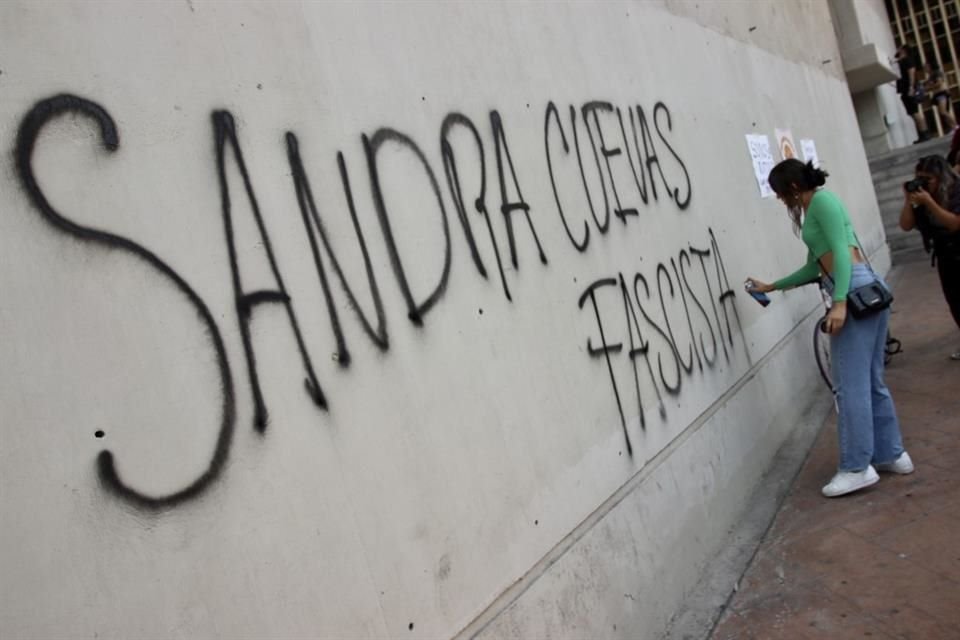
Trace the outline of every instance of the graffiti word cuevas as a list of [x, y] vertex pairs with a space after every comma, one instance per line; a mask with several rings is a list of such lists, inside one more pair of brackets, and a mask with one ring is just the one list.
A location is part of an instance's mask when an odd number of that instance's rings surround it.
[[[439, 140], [446, 194], [435, 170], [415, 139], [387, 127], [360, 136], [366, 167], [366, 176], [380, 232], [409, 321], [418, 326], [445, 294], [453, 249], [447, 203], [452, 203], [477, 275], [486, 279], [492, 271], [481, 257], [481, 245], [492, 251], [503, 296], [513, 300], [503, 262], [509, 253], [514, 278], [519, 277], [520, 231], [514, 228], [518, 221], [527, 228], [524, 244], [545, 266], [548, 262], [508, 144], [507, 126], [501, 114], [493, 109], [488, 115], [498, 185], [492, 194], [487, 192], [486, 165], [490, 142], [486, 146], [476, 123], [461, 113], [449, 113], [441, 120]], [[551, 101], [544, 110], [544, 157], [556, 205], [555, 214], [576, 252], [587, 252], [594, 233], [607, 234], [615, 217], [624, 224], [639, 212], [637, 207], [664, 196], [681, 211], [691, 203], [692, 185], [686, 166], [668, 138], [674, 127], [668, 106], [659, 101], [647, 112], [639, 105], [625, 109], [600, 100], [562, 111]], [[23, 188], [42, 217], [59, 231], [94, 246], [121, 250], [144, 262], [176, 288], [194, 309], [216, 353], [222, 398], [217, 440], [206, 470], [185, 487], [167, 495], [146, 495], [119, 476], [111, 451], [100, 451], [97, 463], [101, 482], [109, 491], [140, 508], [163, 510], [199, 495], [220, 475], [229, 454], [236, 418], [236, 396], [227, 351], [214, 314], [193, 287], [160, 256], [129, 238], [101, 229], [81, 226], [53, 207], [41, 189], [32, 164], [35, 145], [44, 125], [67, 112], [89, 118], [99, 129], [102, 144], [109, 153], [119, 149], [120, 136], [114, 119], [104, 107], [83, 97], [61, 94], [37, 102], [19, 124], [15, 152], [16, 168]], [[258, 373], [256, 351], [250, 331], [255, 311], [262, 305], [281, 305], [297, 350], [307, 395], [318, 408], [326, 410], [329, 400], [324, 394], [272, 245], [268, 225], [246, 165], [234, 117], [229, 111], [214, 111], [211, 120], [225, 244], [228, 251], [236, 321], [240, 332], [253, 405], [254, 429], [265, 432], [269, 416]], [[363, 274], [348, 274], [342, 266], [311, 188], [295, 132], [285, 135], [286, 156], [309, 250], [325, 300], [339, 365], [347, 368], [352, 360], [331, 283], [335, 277], [369, 340], [380, 350], [389, 351], [388, 318], [380, 291], [382, 275], [375, 271], [357, 215], [353, 187], [342, 151], [336, 154], [340, 181], [364, 266]], [[436, 205], [434, 221], [443, 232], [443, 264], [435, 284], [425, 289], [410, 282], [391, 222], [390, 204], [382, 188], [380, 152], [387, 147], [408, 154], [422, 170]], [[269, 288], [252, 290], [242, 280], [232, 204], [245, 198], [273, 277]], [[372, 313], [366, 312], [358, 301], [349, 277], [366, 279], [372, 302]], [[631, 358], [645, 350], [645, 342], [631, 333]], [[558, 182], [556, 172], [579, 173], [581, 183]], [[493, 225], [502, 223], [507, 235], [506, 247], [496, 241]], [[487, 236], [475, 233], [470, 215], [479, 215]], [[670, 393], [678, 392], [679, 382], [667, 384], [661, 363], [661, 384]], [[607, 283], [606, 279], [587, 291], [596, 309], [596, 291]], [[240, 181], [231, 192], [228, 172], [237, 171]], [[672, 358], [681, 360], [676, 341], [671, 334]], [[568, 204], [575, 199], [587, 205], [577, 213]], [[614, 346], [604, 342], [599, 350], [609, 358]], [[465, 176], [480, 187], [466, 194]], [[457, 146], [451, 140], [456, 131], [466, 135]], [[546, 212], [537, 218], [541, 224], [555, 213]], [[632, 289], [646, 282], [637, 274]], [[679, 255], [681, 271], [689, 254]], [[622, 275], [615, 281], [626, 291]], [[474, 149], [462, 149], [464, 138]], [[637, 293], [637, 307], [645, 314]]]

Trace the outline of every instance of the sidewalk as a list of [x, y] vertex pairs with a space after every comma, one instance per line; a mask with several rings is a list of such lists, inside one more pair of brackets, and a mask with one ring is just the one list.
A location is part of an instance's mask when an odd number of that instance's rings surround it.
[[714, 640], [750, 639], [869, 638], [960, 639], [960, 383], [960, 362], [949, 361], [948, 355], [960, 347], [960, 334], [949, 313], [935, 272], [924, 259], [898, 266], [890, 279], [896, 295], [890, 333], [902, 342], [903, 352], [895, 355], [887, 370], [886, 379], [896, 403], [907, 448], [917, 468], [910, 476], [882, 475], [878, 485], [845, 497], [826, 500], [819, 491], [837, 468], [836, 419], [833, 413], [825, 420], [815, 444], [710, 637]]

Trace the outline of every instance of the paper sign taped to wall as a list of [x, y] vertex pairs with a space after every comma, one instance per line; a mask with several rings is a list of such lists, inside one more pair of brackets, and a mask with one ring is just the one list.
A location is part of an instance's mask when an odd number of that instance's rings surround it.
[[811, 139], [801, 139], [800, 144], [803, 156], [805, 162], [812, 162], [814, 167], [819, 168], [820, 165], [814, 141]]
[[798, 158], [797, 148], [794, 142], [791, 131], [788, 129], [775, 129], [775, 135], [780, 154], [781, 159], [785, 160], [791, 158]]
[[766, 135], [756, 134], [747, 134], [745, 135], [760, 193], [762, 198], [766, 198], [772, 196], [773, 192], [767, 180], [770, 171], [774, 165], [774, 161], [770, 149], [769, 140]]

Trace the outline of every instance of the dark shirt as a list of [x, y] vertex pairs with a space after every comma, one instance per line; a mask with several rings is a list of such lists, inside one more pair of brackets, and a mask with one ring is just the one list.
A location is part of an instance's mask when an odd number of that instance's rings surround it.
[[914, 47], [906, 47], [904, 56], [898, 60], [900, 74], [900, 78], [897, 82], [897, 91], [901, 94], [907, 94], [910, 88], [909, 69], [917, 70], [919, 67], [919, 55], [918, 50]]
[[[960, 232], [949, 233], [929, 212], [924, 206], [916, 209], [915, 216], [917, 227], [923, 238], [925, 247], [939, 257], [960, 255]], [[955, 215], [960, 215], [960, 180], [954, 184], [948, 196], [943, 208]]]
[[945, 208], [956, 215], [960, 215], [960, 181], [954, 183], [953, 189], [949, 195], [947, 205]]

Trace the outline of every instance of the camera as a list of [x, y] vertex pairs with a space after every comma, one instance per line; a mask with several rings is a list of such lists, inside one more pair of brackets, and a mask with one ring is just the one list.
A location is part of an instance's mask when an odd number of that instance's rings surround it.
[[904, 188], [907, 192], [911, 192], [911, 193], [919, 191], [922, 188], [927, 189], [927, 180], [923, 178], [915, 178], [904, 183]]

